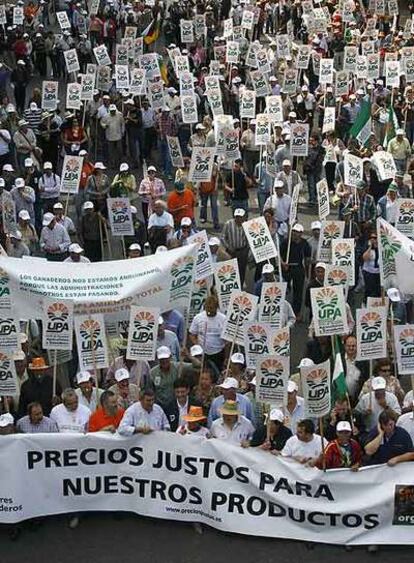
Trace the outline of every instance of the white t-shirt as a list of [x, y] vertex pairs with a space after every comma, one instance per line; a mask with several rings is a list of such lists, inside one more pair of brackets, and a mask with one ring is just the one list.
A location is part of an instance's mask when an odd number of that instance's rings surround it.
[[[297, 434], [288, 439], [282, 451], [282, 455], [288, 457], [295, 457], [316, 458], [321, 454], [322, 450], [321, 436], [314, 434], [312, 440], [308, 442], [303, 442], [298, 439]], [[324, 438], [324, 447], [328, 443]]]
[[238, 445], [243, 441], [247, 440], [251, 440], [255, 431], [253, 424], [247, 418], [240, 414], [238, 420], [232, 429], [225, 425], [222, 418], [217, 419], [212, 423], [211, 430], [211, 435], [215, 438]]
[[221, 336], [223, 329], [226, 316], [218, 310], [216, 316], [212, 317], [208, 317], [205, 311], [203, 311], [196, 315], [193, 320], [190, 327], [190, 334], [198, 336], [199, 345], [203, 346], [206, 354], [211, 355], [216, 354], [222, 351], [226, 343]]
[[79, 404], [76, 411], [69, 411], [62, 403], [53, 408], [50, 414], [50, 418], [57, 424], [60, 433], [82, 433], [86, 432], [88, 422], [92, 412], [85, 406]]
[[399, 417], [396, 424], [400, 427], [407, 431], [410, 435], [414, 444], [414, 417], [412, 412], [407, 412]]

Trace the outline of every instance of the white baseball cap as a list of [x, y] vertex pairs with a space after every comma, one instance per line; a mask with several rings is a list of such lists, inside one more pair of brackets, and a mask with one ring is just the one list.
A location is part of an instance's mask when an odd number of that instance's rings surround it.
[[391, 288], [387, 290], [387, 295], [391, 302], [401, 302], [401, 296], [399, 290], [396, 288]]
[[296, 383], [295, 382], [290, 380], [288, 383], [287, 389], [288, 393], [298, 392], [298, 387]]
[[152, 171], [156, 172], [157, 171], [155, 166], [151, 165], [147, 168], [148, 173], [149, 172]]
[[292, 231], [303, 233], [304, 232], [304, 228], [301, 224], [297, 223], [292, 227]]
[[14, 424], [14, 420], [13, 416], [9, 413], [5, 413], [0, 416], [0, 427], [2, 427], [3, 428]]
[[245, 361], [244, 355], [241, 353], [234, 353], [231, 357], [231, 362], [236, 364], [240, 364], [244, 365]]
[[88, 154], [88, 153], [85, 149], [81, 149], [83, 150], [79, 151], [79, 156], [84, 156]]
[[43, 219], [42, 224], [44, 226], [48, 226], [55, 218], [55, 216], [51, 213], [47, 213], [43, 215]]
[[114, 104], [110, 104], [108, 109], [110, 110], [108, 111], [116, 111], [117, 109], [116, 105]]
[[43, 166], [43, 168], [44, 170], [49, 169], [53, 169], [53, 166], [51, 162], [47, 161], [46, 161]]
[[95, 163], [94, 167], [95, 169], [104, 170], [106, 169], [106, 166], [101, 162], [99, 161]]
[[181, 219], [180, 226], [190, 226], [192, 225], [192, 221], [191, 218], [187, 217], [184, 217]]
[[239, 385], [237, 379], [236, 379], [232, 377], [227, 377], [219, 387], [223, 388], [224, 389], [232, 389], [230, 388], [238, 389]]
[[269, 416], [270, 421], [277, 421], [282, 423], [283, 422], [285, 417], [284, 416], [283, 412], [279, 409], [275, 408], [270, 411]]
[[352, 428], [350, 423], [347, 421], [339, 421], [336, 426], [336, 432], [342, 432], [344, 431], [348, 432], [352, 432]]
[[82, 253], [84, 249], [77, 243], [73, 243], [68, 247], [69, 253], [73, 253], [80, 254]]
[[53, 205], [53, 209], [63, 209], [63, 204], [60, 202], [58, 202]]
[[289, 159], [285, 159], [284, 161], [283, 159], [282, 166], [291, 166], [291, 161]]
[[131, 205], [130, 204], [130, 209], [132, 214], [136, 214], [137, 212], [137, 208], [135, 206]]
[[315, 365], [313, 361], [309, 358], [302, 358], [298, 366], [299, 369], [306, 367], [310, 367]]
[[319, 221], [313, 221], [311, 224], [311, 230], [318, 229], [320, 230], [322, 227], [321, 222]]
[[120, 167], [119, 168], [120, 172], [123, 172], [129, 170], [129, 165], [126, 163], [121, 163]]
[[137, 243], [132, 243], [128, 248], [128, 250], [133, 251], [140, 251], [142, 250], [141, 246]]
[[246, 213], [246, 211], [245, 210], [241, 208], [238, 208], [234, 210], [234, 217], [244, 217]]
[[27, 210], [24, 209], [19, 212], [18, 217], [23, 220], [30, 220], [30, 215]]
[[76, 375], [77, 383], [80, 384], [82, 383], [89, 382], [91, 378], [91, 376], [90, 372], [85, 370], [86, 371], [81, 371]]
[[385, 390], [386, 386], [386, 381], [383, 377], [377, 376], [372, 379], [372, 388], [374, 391], [379, 390]]
[[83, 208], [84, 210], [89, 209], [94, 209], [94, 205], [93, 202], [89, 201], [87, 201], [83, 204]]
[[220, 246], [220, 239], [217, 237], [211, 237], [208, 242], [209, 246]]
[[10, 164], [4, 164], [2, 170], [5, 172], [13, 172], [14, 170], [13, 166]]
[[118, 382], [131, 378], [130, 377], [128, 370], [124, 368], [120, 368], [115, 371], [115, 380]]
[[30, 158], [26, 158], [24, 161], [24, 165], [25, 167], [29, 167], [33, 166], [33, 160]]
[[10, 232], [10, 234], [9, 236], [17, 240], [22, 240], [22, 234], [20, 230], [15, 230], [14, 232]]
[[25, 186], [25, 182], [23, 178], [16, 178], [14, 183], [17, 188], [24, 188]]
[[157, 350], [157, 359], [166, 359], [171, 357], [171, 351], [169, 347], [165, 346], [160, 346]]
[[318, 262], [317, 264], [316, 262], [315, 269], [319, 268], [326, 269], [326, 263], [322, 262]]
[[190, 349], [190, 354], [192, 357], [201, 356], [203, 353], [203, 348], [199, 345], [193, 345]]
[[263, 274], [270, 274], [274, 273], [274, 268], [272, 264], [270, 264], [268, 263], [264, 265], [262, 271]]

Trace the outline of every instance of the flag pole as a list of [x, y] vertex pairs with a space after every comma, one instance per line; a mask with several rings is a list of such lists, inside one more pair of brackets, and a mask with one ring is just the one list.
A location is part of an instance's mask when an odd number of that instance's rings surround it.
[[233, 354], [236, 339], [238, 330], [240, 317], [241, 313], [241, 310], [239, 310], [236, 321], [236, 324], [234, 333], [231, 345], [230, 352], [228, 357], [226, 369], [225, 372], [227, 378], [230, 366], [231, 358]]
[[57, 378], [57, 349], [54, 350], [53, 359], [53, 375], [52, 394], [52, 399], [56, 396]]
[[321, 438], [322, 458], [322, 463], [323, 471], [326, 472], [326, 459], [325, 455], [324, 436], [323, 421], [323, 417], [319, 417], [319, 430]]

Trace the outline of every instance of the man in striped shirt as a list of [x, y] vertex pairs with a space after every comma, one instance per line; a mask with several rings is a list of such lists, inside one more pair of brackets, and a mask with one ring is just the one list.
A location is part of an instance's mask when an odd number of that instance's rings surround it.
[[243, 209], [239, 208], [234, 210], [234, 218], [227, 221], [224, 226], [223, 231], [223, 242], [226, 249], [232, 258], [237, 258], [240, 275], [241, 286], [243, 286], [247, 264], [249, 245], [242, 225], [245, 219], [246, 211]]
[[16, 428], [17, 432], [22, 433], [50, 433], [59, 431], [56, 423], [49, 418], [43, 415], [43, 410], [41, 404], [37, 402], [31, 402], [28, 406], [27, 410], [28, 414], [20, 419], [17, 423]]
[[42, 109], [37, 106], [36, 102], [31, 102], [28, 108], [24, 111], [23, 115], [24, 119], [29, 123], [30, 130], [31, 128], [36, 135], [40, 134], [39, 133], [39, 126], [41, 122], [42, 118]]

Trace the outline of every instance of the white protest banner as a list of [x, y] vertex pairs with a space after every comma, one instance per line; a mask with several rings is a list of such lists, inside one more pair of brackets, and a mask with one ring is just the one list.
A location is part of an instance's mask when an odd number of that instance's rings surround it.
[[257, 114], [256, 117], [255, 142], [256, 145], [265, 145], [269, 143], [271, 139], [271, 128], [270, 121], [267, 114]]
[[[374, 54], [376, 49], [375, 45], [375, 41], [368, 40], [361, 42], [362, 51], [362, 55], [366, 57], [369, 55]], [[358, 66], [358, 61], [357, 64]]]
[[356, 77], [359, 79], [367, 79], [368, 69], [368, 64], [367, 57], [362, 55], [361, 55], [357, 57]]
[[239, 133], [237, 129], [233, 129], [229, 130], [223, 130], [224, 136], [224, 140], [225, 146], [224, 155], [226, 159], [233, 161], [236, 159], [241, 158], [240, 150], [239, 145]]
[[93, 48], [93, 52], [98, 65], [101, 66], [106, 66], [111, 65], [111, 60], [108, 53], [107, 49], [105, 45], [100, 45]]
[[320, 63], [319, 74], [319, 80], [320, 84], [333, 84], [334, 68], [334, 59], [321, 59]]
[[226, 63], [231, 64], [237, 64], [239, 59], [239, 43], [235, 41], [227, 41], [226, 50]]
[[404, 62], [406, 79], [407, 83], [411, 83], [414, 82], [414, 57], [409, 57], [411, 58], [406, 58]]
[[151, 106], [154, 110], [158, 110], [163, 109], [166, 105], [166, 101], [164, 95], [164, 85], [162, 80], [156, 79], [148, 79], [148, 92]]
[[72, 350], [73, 338], [73, 302], [43, 298], [42, 301], [42, 347], [48, 350]]
[[266, 96], [266, 112], [268, 116], [270, 122], [275, 124], [283, 122], [283, 113], [282, 100], [281, 96], [278, 95]]
[[198, 281], [207, 278], [213, 274], [213, 270], [211, 252], [210, 247], [208, 243], [208, 238], [206, 230], [204, 230], [196, 233], [188, 238], [188, 243], [191, 244], [193, 243], [197, 245], [197, 257], [195, 269], [195, 280]]
[[318, 253], [318, 260], [327, 263], [331, 263], [332, 259], [332, 244], [333, 240], [338, 239], [342, 239], [344, 231], [345, 223], [342, 221], [322, 221], [322, 226], [319, 240]]
[[398, 368], [398, 375], [412, 375], [414, 372], [414, 326], [407, 324], [405, 325], [395, 325], [393, 326], [395, 350]]
[[288, 327], [284, 327], [276, 330], [272, 330], [271, 338], [269, 344], [270, 354], [275, 355], [290, 356], [290, 330]]
[[22, 6], [17, 6], [13, 8], [13, 25], [18, 26], [22, 26], [24, 22], [24, 10]]
[[129, 360], [154, 361], [157, 345], [157, 335], [160, 313], [160, 309], [156, 308], [151, 308], [131, 306], [130, 311], [128, 337], [126, 357]]
[[75, 313], [85, 314], [90, 311], [102, 313], [114, 313], [125, 310], [136, 298], [141, 306], [156, 306], [166, 311], [172, 302], [177, 306], [188, 305], [189, 285], [191, 288], [196, 249], [195, 245], [187, 245], [181, 248], [172, 250], [162, 256], [145, 256], [137, 260], [114, 260], [109, 263], [101, 262], [88, 264], [86, 268], [74, 268], [71, 263], [59, 262], [54, 265], [53, 285], [50, 284], [50, 263], [37, 259], [18, 260], [0, 255], [0, 313], [10, 309], [11, 297], [16, 308], [15, 319], [41, 318], [42, 314], [39, 302], [39, 294], [53, 299], [74, 301]]
[[214, 75], [215, 76], [206, 76], [204, 79], [204, 83], [207, 96], [208, 95], [212, 92], [220, 89], [220, 82], [219, 77]]
[[311, 288], [311, 303], [315, 332], [315, 336], [331, 336], [336, 334], [343, 335], [348, 333], [348, 327], [344, 295], [342, 287], [338, 286], [333, 287]]
[[145, 71], [140, 68], [132, 68], [130, 71], [130, 77], [129, 90], [130, 94], [137, 95], [143, 95], [145, 92]]
[[207, 35], [206, 18], [206, 14], [198, 14], [194, 15], [194, 30], [196, 39], [201, 39]]
[[62, 31], [66, 29], [70, 29], [72, 27], [67, 14], [66, 11], [60, 11], [55, 14], [58, 21], [60, 27]]
[[93, 101], [93, 94], [95, 87], [95, 74], [83, 74], [81, 78], [81, 101]]
[[354, 46], [346, 46], [344, 50], [345, 55], [344, 56], [344, 61], [343, 70], [348, 71], [354, 73], [356, 72], [356, 68], [358, 52], [358, 48]]
[[255, 93], [256, 93], [256, 97], [264, 97], [271, 94], [271, 90], [266, 77], [262, 72], [258, 70], [250, 71], [250, 75]]
[[128, 90], [129, 88], [129, 70], [128, 65], [123, 65], [115, 64], [115, 74], [116, 88], [119, 90], [123, 89]]
[[124, 198], [107, 198], [108, 217], [110, 225], [112, 236], [130, 236], [134, 235], [134, 228], [130, 201], [128, 197]]
[[[188, 323], [190, 324], [196, 315], [204, 310], [204, 304], [206, 299], [210, 292], [210, 282], [208, 278], [195, 281], [192, 289], [190, 304], [188, 316]], [[186, 313], [184, 310], [184, 316]]]
[[11, 318], [2, 317], [0, 320], [0, 350], [5, 353], [14, 353], [19, 347], [19, 340], [18, 336], [20, 332], [19, 327], [15, 319]]
[[289, 357], [278, 355], [265, 355], [261, 354], [257, 361], [255, 366], [256, 370], [256, 399], [257, 401], [279, 407], [284, 407], [287, 403], [287, 387], [289, 376]]
[[96, 88], [100, 90], [110, 90], [112, 83], [112, 72], [110, 66], [97, 66], [96, 83]]
[[234, 291], [231, 296], [229, 305], [226, 314], [226, 318], [221, 336], [224, 340], [233, 341], [242, 346], [244, 343], [244, 333], [243, 326], [246, 321], [254, 320], [256, 313], [258, 300], [257, 296], [241, 291]]
[[325, 107], [324, 111], [323, 120], [322, 133], [325, 133], [330, 132], [335, 130], [336, 120], [336, 111], [335, 107]]
[[184, 163], [181, 148], [178, 137], [166, 136], [172, 166], [178, 168], [184, 167]]
[[321, 418], [329, 414], [331, 409], [330, 378], [330, 361], [328, 360], [323, 363], [309, 367], [301, 368], [301, 376], [303, 392], [305, 415], [308, 418]]
[[213, 266], [214, 270], [214, 277], [219, 305], [220, 310], [224, 312], [228, 309], [230, 298], [233, 292], [241, 290], [241, 287], [239, 270], [236, 258], [229, 260], [215, 263]]
[[357, 357], [357, 361], [366, 360], [370, 360], [384, 358], [387, 356], [387, 329], [386, 324], [387, 318], [386, 307], [377, 307], [372, 309], [357, 309], [356, 314]]
[[244, 323], [244, 345], [246, 361], [246, 368], [255, 370], [257, 362], [261, 356], [269, 354], [268, 343], [271, 333], [271, 328], [269, 324], [260, 323], [256, 321], [251, 321], [253, 322]]
[[99, 314], [93, 315], [74, 315], [74, 322], [77, 346], [79, 362], [79, 366], [81, 370], [91, 370], [105, 368], [109, 366], [107, 341], [105, 332], [104, 315]]
[[81, 84], [77, 83], [68, 83], [66, 93], [66, 109], [74, 109], [79, 110], [81, 107], [81, 88], [82, 90]]
[[245, 9], [243, 11], [241, 25], [242, 29], [248, 30], [248, 31], [252, 30], [254, 23], [254, 12], [250, 10]]
[[412, 239], [414, 239], [414, 200], [410, 199], [402, 198], [397, 198], [397, 219], [395, 225], [399, 232]]
[[127, 45], [118, 43], [117, 42], [116, 47], [115, 68], [116, 66], [117, 65], [128, 65], [128, 49]]
[[180, 19], [180, 28], [181, 42], [184, 43], [193, 43], [195, 39], [194, 36], [194, 30], [193, 21], [191, 20], [186, 20]]
[[289, 223], [292, 227], [295, 222], [296, 222], [297, 214], [298, 203], [300, 194], [300, 184], [296, 184], [293, 189], [292, 194], [292, 198], [290, 210], [289, 215]]
[[142, 69], [144, 69], [146, 78], [157, 78], [161, 77], [160, 67], [158, 61], [158, 57], [157, 53], [147, 53], [140, 56], [139, 59], [139, 64]]
[[207, 99], [212, 112], [213, 116], [223, 115], [224, 113], [221, 90], [217, 89], [218, 90], [210, 90], [209, 94], [207, 95]]
[[174, 63], [176, 75], [179, 77], [184, 73], [189, 73], [190, 71], [189, 60], [187, 55], [177, 55], [174, 59]]
[[384, 150], [376, 151], [371, 158], [372, 163], [376, 166], [377, 171], [379, 179], [382, 182], [390, 179], [394, 179], [397, 171], [393, 156], [389, 153]]
[[196, 123], [198, 122], [198, 117], [197, 104], [196, 99], [194, 95], [187, 95], [185, 96], [181, 96], [181, 110], [183, 123], [187, 124]]
[[399, 87], [400, 83], [400, 65], [399, 61], [395, 61], [389, 60], [391, 61], [385, 61], [385, 71], [386, 85], [388, 88]]
[[297, 53], [296, 66], [299, 69], [305, 70], [308, 69], [309, 65], [310, 58], [311, 52], [311, 47], [308, 45], [299, 45]]
[[194, 83], [194, 75], [191, 73], [186, 71], [179, 74], [179, 87], [180, 95], [190, 95], [195, 96]]
[[356, 282], [355, 281], [355, 239], [350, 239], [339, 238], [333, 240], [331, 245], [332, 259], [332, 264], [339, 266], [344, 266], [348, 268], [349, 282], [349, 286], [354, 286]]
[[233, 33], [233, 19], [231, 18], [227, 18], [229, 19], [225, 19], [223, 23], [223, 37], [225, 37], [227, 39], [232, 37]]
[[340, 71], [336, 72], [335, 77], [335, 96], [338, 97], [345, 95], [348, 95], [349, 89], [349, 72], [345, 70], [346, 71]]
[[267, 50], [265, 49], [260, 49], [256, 51], [256, 57], [257, 69], [265, 75], [268, 75], [271, 71], [271, 67]]
[[290, 150], [291, 156], [308, 156], [309, 134], [309, 124], [299, 123], [291, 123], [291, 131]]
[[255, 260], [258, 263], [277, 257], [277, 252], [276, 247], [271, 235], [267, 224], [265, 218], [262, 216], [243, 222], [242, 226], [249, 243], [249, 245]]
[[251, 90], [246, 89], [241, 93], [240, 98], [240, 118], [254, 119], [256, 114], [256, 92]]
[[67, 73], [75, 73], [79, 72], [80, 68], [78, 57], [76, 49], [70, 49], [68, 50], [63, 52], [66, 66]]
[[7, 17], [6, 12], [5, 5], [1, 5], [0, 8], [0, 25], [6, 25], [7, 23]]
[[191, 160], [188, 179], [192, 182], [210, 181], [211, 179], [216, 149], [213, 147], [194, 147], [191, 156]]
[[43, 110], [51, 111], [55, 111], [57, 109], [58, 97], [58, 93], [59, 83], [54, 81], [42, 81], [42, 98], [41, 105]]
[[286, 68], [284, 72], [283, 89], [287, 94], [292, 95], [296, 92], [298, 77], [298, 69], [290, 68]]
[[65, 155], [63, 163], [61, 178], [60, 192], [63, 193], [75, 194], [78, 193], [79, 187], [82, 171], [83, 161], [83, 157], [67, 155]]
[[398, 16], [399, 12], [398, 0], [388, 0], [387, 6], [388, 10], [388, 14], [391, 16]]
[[353, 155], [347, 152], [344, 157], [344, 183], [348, 186], [356, 188], [363, 179], [363, 159]]
[[[0, 396], [14, 396], [19, 394], [20, 387], [20, 383], [18, 382], [17, 375], [15, 367], [15, 363], [12, 354], [8, 355], [2, 351], [0, 354]], [[14, 349], [17, 350], [18, 346]]]
[[258, 313], [258, 318], [260, 322], [267, 323], [274, 329], [280, 329], [282, 325], [283, 310], [285, 302], [287, 283], [285, 282], [263, 282], [260, 299]]
[[316, 185], [317, 196], [318, 204], [318, 209], [319, 217], [321, 221], [325, 220], [330, 214], [330, 204], [328, 183], [327, 183], [326, 179], [321, 179]]
[[369, 80], [373, 80], [378, 78], [380, 73], [380, 58], [379, 53], [373, 53], [367, 55], [367, 79]]

